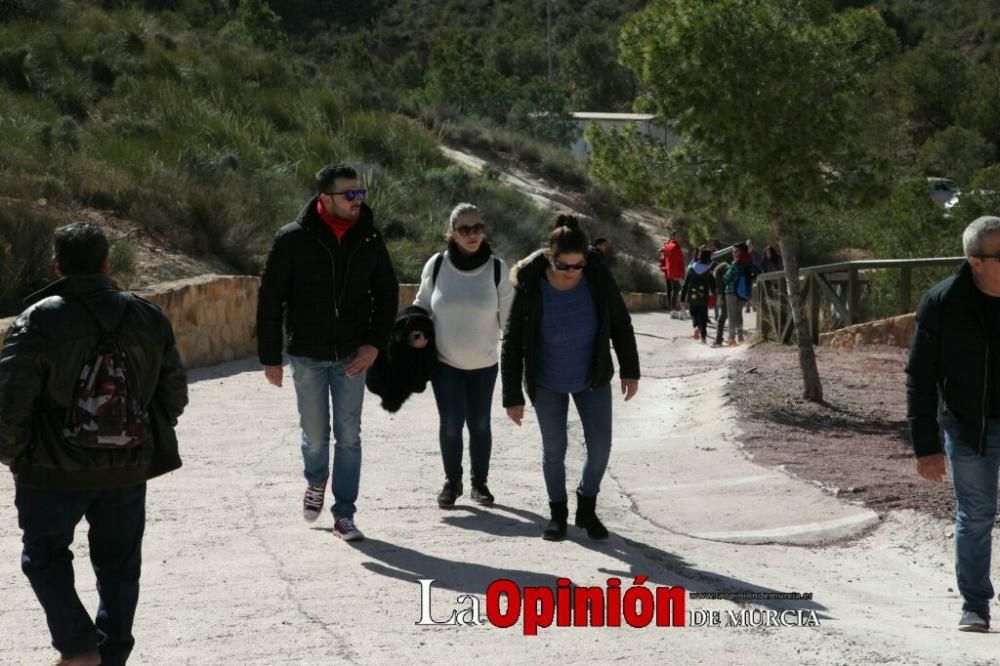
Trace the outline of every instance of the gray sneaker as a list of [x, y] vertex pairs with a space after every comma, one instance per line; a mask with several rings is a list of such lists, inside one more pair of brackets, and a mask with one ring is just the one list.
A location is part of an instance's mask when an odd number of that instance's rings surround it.
[[343, 540], [349, 542], [360, 541], [364, 540], [364, 535], [356, 526], [351, 518], [340, 518], [335, 521], [333, 530], [335, 534]]
[[962, 613], [958, 628], [960, 631], [971, 632], [977, 632], [984, 633], [989, 631], [989, 616], [981, 611], [967, 610]]

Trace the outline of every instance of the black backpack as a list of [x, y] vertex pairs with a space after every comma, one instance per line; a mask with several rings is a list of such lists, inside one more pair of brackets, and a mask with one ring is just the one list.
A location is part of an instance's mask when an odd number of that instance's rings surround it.
[[84, 299], [77, 299], [86, 309], [100, 329], [100, 337], [94, 349], [83, 363], [75, 385], [63, 435], [69, 443], [83, 448], [120, 449], [141, 446], [151, 435], [151, 426], [148, 412], [141, 403], [140, 392], [129, 366], [128, 359], [118, 340], [118, 331], [132, 303], [133, 297], [126, 293], [128, 302], [118, 323], [113, 329], [107, 329]]

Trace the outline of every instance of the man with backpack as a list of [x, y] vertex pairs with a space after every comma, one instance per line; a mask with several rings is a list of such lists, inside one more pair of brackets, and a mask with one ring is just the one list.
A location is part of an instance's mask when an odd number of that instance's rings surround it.
[[[23, 535], [21, 566], [46, 614], [53, 645], [62, 655], [59, 665], [125, 664], [134, 645], [132, 626], [138, 600], [147, 480], [181, 467], [174, 427], [187, 402], [187, 383], [169, 320], [156, 306], [117, 289], [110, 278], [108, 239], [96, 224], [76, 223], [55, 230], [53, 266], [59, 279], [28, 299], [35, 301], [9, 328], [0, 356], [0, 461], [12, 470], [16, 488], [15, 502]], [[70, 548], [76, 526], [84, 516], [88, 520], [90, 554], [101, 603], [93, 620], [76, 594]]]
[[746, 243], [739, 243], [734, 246], [732, 264], [726, 272], [724, 278], [727, 310], [730, 326], [728, 336], [728, 346], [735, 346], [744, 341], [743, 318], [743, 307], [751, 299], [753, 283], [759, 271], [754, 265]]

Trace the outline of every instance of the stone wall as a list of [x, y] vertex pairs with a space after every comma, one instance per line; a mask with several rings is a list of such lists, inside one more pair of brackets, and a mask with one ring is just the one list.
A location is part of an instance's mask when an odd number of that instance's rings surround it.
[[915, 327], [915, 313], [910, 313], [888, 319], [855, 325], [820, 335], [820, 345], [838, 348], [855, 348], [867, 345], [888, 345], [909, 348]]
[[[179, 352], [187, 368], [207, 366], [256, 354], [256, 334], [255, 327], [257, 296], [259, 281], [257, 277], [205, 275], [200, 277], [162, 284], [137, 292], [141, 297], [154, 303], [162, 309], [172, 323]], [[626, 306], [633, 312], [664, 309], [665, 294], [624, 293]], [[403, 307], [410, 305], [415, 297], [418, 285], [406, 284], [400, 286], [399, 305]], [[14, 319], [0, 319], [0, 344]]]
[[255, 277], [206, 275], [195, 278], [160, 284], [137, 294], [160, 307], [172, 323], [179, 352], [187, 368], [201, 367], [256, 354], [256, 335], [255, 330], [257, 298], [259, 279]]
[[[205, 275], [195, 278], [161, 284], [135, 293], [161, 308], [172, 323], [179, 352], [186, 367], [191, 368], [209, 365], [256, 354], [255, 320], [259, 279], [254, 277]], [[0, 319], [0, 344], [14, 319]]]

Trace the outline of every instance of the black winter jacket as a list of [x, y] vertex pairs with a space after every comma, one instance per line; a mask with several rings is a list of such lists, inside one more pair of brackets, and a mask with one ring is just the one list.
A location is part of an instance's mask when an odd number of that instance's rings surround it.
[[315, 196], [303, 209], [296, 220], [279, 230], [266, 261], [259, 292], [257, 319], [258, 351], [262, 365], [280, 365], [282, 361], [283, 323], [287, 334], [287, 350], [289, 354], [323, 360], [338, 360], [351, 355], [363, 344], [383, 349], [389, 337], [398, 306], [398, 283], [384, 240], [374, 226], [371, 209], [363, 205], [358, 221], [339, 241], [319, 216]]
[[[385, 349], [381, 350], [375, 361], [366, 374], [366, 387], [373, 393], [381, 397], [381, 407], [391, 413], [395, 413], [412, 394], [423, 392], [433, 375], [438, 364], [433, 322], [428, 312], [418, 306], [410, 306], [402, 310], [396, 320], [390, 340]], [[424, 348], [416, 349], [409, 345], [409, 335], [417, 330], [424, 334], [428, 342]]]
[[988, 380], [990, 366], [988, 336], [1000, 334], [989, 330], [971, 268], [967, 262], [962, 264], [957, 273], [934, 286], [922, 298], [916, 313], [916, 324], [906, 371], [907, 379], [907, 417], [915, 453], [919, 457], [942, 452], [939, 425], [984, 455], [988, 412]]
[[686, 302], [690, 305], [703, 305], [707, 304], [709, 297], [716, 295], [716, 281], [710, 267], [700, 273], [695, 270], [693, 264], [688, 270], [681, 290], [680, 299], [682, 302]]
[[[522, 382], [529, 399], [534, 402], [536, 393], [537, 339], [542, 317], [541, 281], [549, 262], [546, 254], [538, 252], [518, 263], [514, 270], [515, 294], [501, 353], [501, 372], [504, 408], [525, 404]], [[608, 268], [591, 256], [584, 270], [595, 305], [598, 324], [597, 340], [590, 372], [590, 386], [594, 388], [607, 385], [614, 376], [614, 368], [609, 343], [614, 342], [615, 353], [621, 367], [620, 378], [640, 379], [640, 372], [636, 341], [630, 317], [619, 289]]]
[[[181, 467], [174, 427], [188, 401], [186, 376], [178, 354], [170, 322], [156, 306], [135, 296], [131, 301], [104, 275], [82, 275], [59, 279], [31, 298], [42, 298], [18, 317], [7, 334], [0, 356], [0, 462], [9, 466], [24, 486], [58, 490], [87, 490], [131, 486]], [[108, 329], [121, 320], [117, 338], [128, 359], [130, 375], [151, 415], [152, 439], [139, 446], [126, 449], [85, 449], [67, 443], [62, 434], [80, 370], [93, 351], [101, 335], [99, 326], [80, 299], [85, 300]]]

